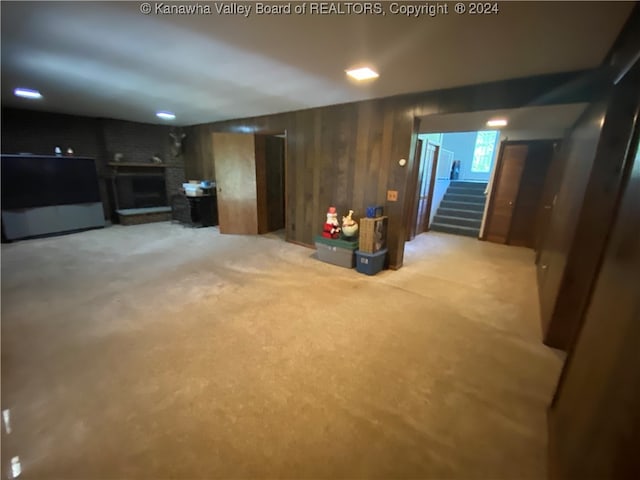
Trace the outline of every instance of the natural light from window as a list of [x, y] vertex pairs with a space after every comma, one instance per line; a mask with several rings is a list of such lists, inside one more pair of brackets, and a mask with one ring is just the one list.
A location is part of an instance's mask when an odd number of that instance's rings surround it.
[[490, 130], [488, 131], [479, 131], [477, 134], [474, 152], [474, 155], [471, 167], [471, 172], [483, 173], [487, 173], [490, 171], [493, 158], [496, 141], [499, 131]]

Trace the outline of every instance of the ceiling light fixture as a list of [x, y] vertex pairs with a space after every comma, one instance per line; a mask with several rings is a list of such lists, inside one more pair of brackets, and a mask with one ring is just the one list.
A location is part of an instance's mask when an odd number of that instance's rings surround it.
[[14, 95], [15, 95], [19, 97], [31, 99], [41, 99], [42, 97], [41, 93], [39, 91], [31, 89], [23, 88], [16, 88], [14, 91]]
[[492, 119], [487, 122], [487, 126], [492, 127], [503, 127], [507, 125], [508, 123], [506, 119]]
[[165, 111], [161, 111], [156, 113], [156, 116], [164, 120], [173, 120], [177, 117], [173, 113]]
[[380, 75], [369, 67], [365, 67], [356, 69], [346, 70], [347, 75], [359, 81], [376, 78]]

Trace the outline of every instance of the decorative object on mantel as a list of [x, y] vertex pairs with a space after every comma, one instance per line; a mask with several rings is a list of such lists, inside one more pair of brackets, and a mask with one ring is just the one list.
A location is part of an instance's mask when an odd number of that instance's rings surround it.
[[62, 156], [62, 150], [60, 146], [56, 146], [54, 149], [54, 152], [55, 156]]
[[348, 215], [342, 217], [342, 232], [345, 237], [350, 238], [355, 237], [358, 230], [358, 225], [352, 217], [354, 211], [350, 209]]
[[151, 157], [151, 161], [154, 163], [158, 163], [159, 164], [163, 163], [163, 161], [159, 154], [156, 154]]
[[122, 153], [115, 153], [114, 156], [113, 161], [117, 163], [121, 162], [123, 160], [124, 156]]
[[187, 134], [178, 129], [175, 129], [168, 134], [171, 138], [171, 150], [172, 158], [175, 160], [182, 156], [183, 152], [183, 145], [182, 143]]
[[66, 151], [66, 155], [69, 156], [73, 156], [74, 154], [74, 150], [70, 147], [68, 147]]

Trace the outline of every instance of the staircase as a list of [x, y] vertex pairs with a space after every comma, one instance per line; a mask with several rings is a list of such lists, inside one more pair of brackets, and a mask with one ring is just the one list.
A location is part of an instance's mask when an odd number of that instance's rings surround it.
[[429, 229], [436, 231], [478, 238], [486, 199], [484, 192], [488, 183], [474, 182], [452, 181], [440, 204], [432, 223]]

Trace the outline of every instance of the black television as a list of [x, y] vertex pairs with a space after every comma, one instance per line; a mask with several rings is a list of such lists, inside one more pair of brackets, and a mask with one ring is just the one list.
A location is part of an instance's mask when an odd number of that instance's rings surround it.
[[100, 202], [98, 177], [94, 159], [86, 157], [67, 157], [27, 155], [1, 155], [1, 198], [3, 210], [11, 210], [58, 205], [64, 205]]

